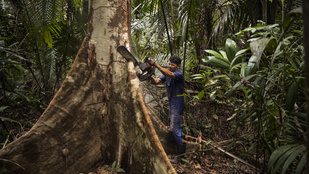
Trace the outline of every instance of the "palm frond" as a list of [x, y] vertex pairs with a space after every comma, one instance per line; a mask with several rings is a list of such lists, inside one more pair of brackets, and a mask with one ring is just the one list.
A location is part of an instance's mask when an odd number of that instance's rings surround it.
[[[61, 27], [60, 23], [63, 23], [65, 19], [65, 14], [64, 12], [67, 7], [67, 2], [60, 0], [30, 0], [28, 1], [19, 1], [24, 5], [25, 13], [28, 19], [28, 30], [32, 32], [32, 36], [38, 36], [39, 43], [41, 44], [44, 42], [48, 44], [52, 48], [53, 37], [60, 37]], [[82, 0], [71, 0], [70, 2], [76, 9], [82, 6]]]
[[213, 37], [216, 38], [221, 33], [225, 33], [229, 31], [233, 32], [241, 30], [243, 26], [248, 26], [248, 22], [249, 16], [247, 10], [245, 2], [242, 0], [238, 0], [234, 1], [221, 4], [218, 4], [218, 9], [221, 11], [218, 17], [213, 33]]

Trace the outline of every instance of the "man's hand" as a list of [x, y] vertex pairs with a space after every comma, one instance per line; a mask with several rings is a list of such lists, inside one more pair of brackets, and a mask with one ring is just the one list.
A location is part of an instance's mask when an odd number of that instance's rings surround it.
[[156, 62], [155, 59], [153, 59], [149, 61], [149, 64], [153, 66], [154, 66], [155, 62]]
[[151, 76], [147, 79], [150, 80], [151, 84], [156, 84], [154, 85], [161, 83], [162, 80], [159, 78], [154, 78]]

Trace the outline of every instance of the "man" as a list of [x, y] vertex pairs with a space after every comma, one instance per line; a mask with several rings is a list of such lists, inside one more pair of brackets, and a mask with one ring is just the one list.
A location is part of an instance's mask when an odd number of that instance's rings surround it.
[[184, 97], [182, 96], [176, 96], [183, 94], [184, 84], [184, 79], [183, 74], [179, 71], [181, 63], [181, 59], [177, 56], [172, 56], [170, 59], [168, 66], [168, 70], [162, 67], [155, 62], [155, 60], [151, 60], [149, 64], [156, 66], [159, 71], [163, 74], [160, 78], [156, 78], [150, 77], [149, 78], [152, 84], [158, 84], [162, 82], [166, 82], [166, 85], [169, 103], [170, 115], [170, 131], [171, 131], [177, 146], [177, 157], [171, 160], [171, 163], [178, 163], [181, 159], [183, 155], [180, 155], [185, 153], [185, 146], [182, 141], [180, 128], [181, 130], [182, 115], [184, 107]]

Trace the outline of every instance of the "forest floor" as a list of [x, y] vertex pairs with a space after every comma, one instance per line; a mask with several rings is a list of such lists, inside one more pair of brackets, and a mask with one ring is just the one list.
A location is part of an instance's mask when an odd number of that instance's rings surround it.
[[[205, 148], [196, 152], [187, 152], [182, 163], [172, 165], [179, 174], [221, 174], [244, 174], [263, 173], [258, 171], [256, 171], [261, 169], [262, 167], [255, 163], [255, 159], [252, 159], [254, 155], [244, 155], [244, 149], [242, 144], [237, 142], [233, 146], [229, 147], [235, 138], [233, 135], [231, 127], [235, 122], [231, 121], [231, 122], [226, 121], [227, 116], [228, 112], [220, 111], [215, 112], [219, 115], [217, 118], [211, 117], [203, 124], [208, 125], [208, 122], [212, 122], [213, 128], [208, 134], [201, 135], [201, 139], [204, 140], [204, 144], [211, 141]], [[201, 107], [202, 103], [193, 108], [201, 108], [194, 113], [195, 119], [200, 118], [205, 116], [206, 111], [202, 109], [206, 107]], [[194, 141], [198, 140], [199, 135], [194, 135], [197, 137]], [[193, 135], [195, 133], [189, 132], [187, 133]], [[255, 165], [260, 168], [256, 170]], [[220, 108], [221, 107], [225, 108], [221, 104]]]
[[183, 162], [178, 164], [173, 164], [173, 166], [177, 172], [177, 173], [182, 174], [237, 174], [251, 174], [256, 173], [255, 169], [244, 164], [224, 154], [218, 150], [213, 150], [212, 152], [210, 151], [203, 154], [199, 154], [197, 155], [193, 154], [187, 155], [185, 157], [186, 163]]
[[[246, 161], [249, 159], [240, 158], [238, 157], [239, 153], [236, 149], [230, 149], [227, 153], [225, 150], [229, 144], [228, 140], [227, 143], [223, 145], [223, 144], [218, 147], [212, 146], [207, 146], [209, 147], [204, 149], [197, 152], [189, 152], [187, 151], [183, 159], [180, 163], [176, 164], [172, 164], [178, 174], [247, 174], [262, 173], [258, 171], [257, 172], [254, 166]], [[171, 160], [174, 156], [168, 155]]]
[[[233, 141], [237, 138], [245, 134], [250, 134], [250, 129], [239, 131], [234, 131], [237, 126], [237, 122], [238, 114], [234, 114], [237, 104], [228, 104], [224, 102], [205, 100], [189, 102], [191, 99], [187, 97], [185, 110], [183, 116], [182, 132], [186, 135], [188, 135], [183, 138], [188, 141], [192, 141], [196, 142], [198, 139], [204, 141], [200, 144], [209, 144], [203, 147], [204, 149], [197, 152], [191, 152], [187, 151], [182, 162], [178, 164], [172, 164], [176, 171], [180, 174], [232, 174], [249, 174], [258, 173], [265, 168], [261, 159], [260, 158], [257, 163], [254, 155], [255, 149], [250, 147], [254, 147], [254, 139], [249, 140], [250, 143], [244, 144], [240, 141]], [[147, 87], [143, 89], [146, 94], [151, 94], [150, 100], [153, 104], [147, 103], [147, 99], [145, 100], [148, 105], [152, 105], [152, 109], [156, 110], [156, 114], [160, 117], [162, 122], [166, 125], [169, 125], [168, 106], [167, 99], [164, 100], [165, 94], [165, 88], [160, 89], [148, 88]], [[189, 89], [192, 91], [200, 91], [196, 87], [194, 90], [194, 86], [190, 85]], [[171, 160], [172, 156], [168, 155]]]
[[[251, 145], [249, 144], [242, 144], [241, 142], [235, 141], [234, 145], [230, 146], [235, 138], [233, 130], [237, 121], [237, 117], [230, 118], [234, 111], [234, 106], [223, 103], [219, 103], [211, 101], [198, 101], [187, 104], [183, 118], [182, 132], [185, 132], [184, 140], [194, 142], [198, 139], [208, 143], [210, 143], [198, 151], [191, 152], [187, 150], [183, 160], [177, 164], [172, 164], [178, 174], [258, 174], [263, 173], [258, 170], [263, 170], [262, 163], [256, 163], [254, 157], [249, 151], [245, 152]], [[165, 125], [168, 125], [169, 120], [168, 113], [168, 105], [166, 97], [164, 93], [165, 88], [153, 90], [153, 88], [148, 91], [145, 87], [144, 90], [148, 96], [144, 96], [146, 103], [157, 115]], [[87, 174], [102, 174], [102, 167], [99, 167], [95, 172]], [[239, 136], [243, 134], [248, 132], [239, 132]], [[171, 159], [175, 156], [169, 155], [167, 156]], [[255, 165], [259, 168], [256, 170]], [[148, 95], [152, 92], [151, 96]]]
[[[259, 171], [265, 169], [261, 160], [257, 162], [253, 155], [255, 151], [254, 149], [248, 150], [254, 143], [254, 139], [249, 141], [249, 144], [244, 144], [240, 141], [235, 141], [235, 131], [233, 131], [237, 122], [237, 116], [232, 116], [234, 112], [235, 107], [225, 103], [220, 103], [212, 101], [197, 101], [195, 102], [187, 103], [183, 117], [182, 131], [186, 136], [183, 138], [189, 141], [195, 141], [199, 138], [210, 144], [208, 144], [197, 152], [186, 151], [184, 158], [181, 163], [172, 165], [178, 173], [181, 174], [242, 174], [264, 173]], [[156, 104], [152, 106], [158, 116], [165, 125], [168, 125], [169, 120], [168, 111], [168, 105], [166, 97], [164, 93], [165, 89], [160, 89], [155, 92], [152, 88], [153, 95], [151, 100], [156, 101]], [[15, 132], [21, 132], [16, 134], [16, 138], [20, 137], [24, 132], [28, 131], [28, 129], [23, 129]], [[242, 131], [238, 132], [236, 138], [249, 132], [250, 134], [250, 128], [246, 132]], [[102, 174], [102, 167], [96, 170], [96, 172], [91, 172], [88, 174]], [[32, 118], [32, 124], [37, 120]], [[174, 157], [168, 154], [169, 159]], [[29, 123], [29, 129], [32, 125]], [[258, 167], [257, 171], [254, 166]], [[234, 142], [232, 146], [230, 144]], [[225, 150], [229, 153], [224, 152]]]
[[[176, 164], [172, 164], [178, 174], [252, 174], [263, 173], [259, 171], [262, 167], [257, 164], [253, 165], [255, 160], [249, 155], [242, 155], [243, 150], [240, 144], [229, 147], [233, 139], [226, 139], [226, 135], [230, 135], [231, 133], [230, 129], [222, 129], [221, 136], [218, 134], [214, 135], [214, 137], [208, 135], [202, 136], [202, 142], [204, 139], [204, 145], [206, 142], [212, 142], [205, 146], [205, 148], [198, 151], [192, 151], [194, 152], [187, 151], [181, 163]], [[171, 160], [174, 156], [168, 155]], [[256, 169], [255, 165], [260, 168]], [[212, 138], [210, 141], [210, 137]], [[195, 139], [198, 140], [198, 138]]]

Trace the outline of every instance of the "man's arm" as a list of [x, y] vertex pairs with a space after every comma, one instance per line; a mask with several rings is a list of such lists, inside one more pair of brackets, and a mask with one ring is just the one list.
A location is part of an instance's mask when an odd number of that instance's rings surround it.
[[150, 63], [158, 68], [161, 73], [167, 77], [169, 77], [175, 79], [175, 74], [167, 69], [166, 69], [162, 67], [153, 60], [152, 59]]
[[153, 78], [151, 75], [148, 79], [151, 81], [151, 84], [155, 84], [156, 85], [162, 82], [163, 81], [159, 78]]

